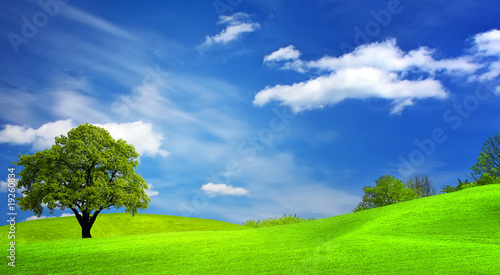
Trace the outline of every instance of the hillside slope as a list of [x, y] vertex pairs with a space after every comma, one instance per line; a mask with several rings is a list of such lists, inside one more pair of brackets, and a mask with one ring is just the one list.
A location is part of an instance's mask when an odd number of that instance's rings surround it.
[[243, 230], [172, 232], [87, 239], [54, 241], [19, 245], [16, 272], [38, 274], [52, 273], [145, 274], [373, 274], [496, 274], [500, 268], [500, 185], [490, 185], [411, 201], [390, 206], [313, 221], [296, 224], [257, 229]]
[[[245, 226], [213, 220], [164, 215], [144, 214], [137, 214], [134, 216], [128, 213], [103, 213], [98, 216], [90, 232], [94, 238], [116, 236], [137, 235], [167, 232], [190, 231], [207, 231], [228, 230], [249, 229]], [[77, 220], [74, 216], [66, 217], [43, 219], [21, 222], [16, 224], [16, 234], [17, 244], [32, 243], [50, 241], [57, 241], [69, 239], [77, 240], [81, 238], [81, 228]], [[8, 230], [8, 226], [0, 226], [0, 234], [7, 235]]]

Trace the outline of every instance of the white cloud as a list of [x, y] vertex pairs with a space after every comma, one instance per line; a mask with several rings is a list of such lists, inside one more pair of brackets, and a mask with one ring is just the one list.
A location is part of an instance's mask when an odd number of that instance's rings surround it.
[[163, 137], [160, 133], [155, 132], [153, 129], [153, 125], [149, 123], [145, 123], [141, 121], [130, 123], [122, 123], [120, 124], [116, 123], [98, 124], [95, 125], [106, 129], [116, 139], [123, 139], [134, 146], [138, 153], [151, 156], [159, 155], [163, 157], [168, 156], [168, 152], [160, 148]]
[[151, 184], [147, 184], [148, 186], [148, 190], [146, 190], [146, 195], [147, 193], [148, 197], [151, 197], [159, 195], [159, 192], [158, 191], [154, 191], [153, 188], [155, 187]]
[[475, 50], [480, 54], [490, 56], [500, 56], [500, 30], [495, 29], [490, 31], [478, 34], [474, 36]]
[[297, 63], [298, 65], [303, 66], [309, 69], [317, 69], [329, 71], [338, 71], [353, 68], [373, 67], [390, 72], [401, 72], [411, 70], [418, 70], [433, 73], [437, 71], [460, 72], [473, 72], [479, 68], [479, 65], [473, 63], [464, 57], [460, 57], [453, 59], [435, 60], [432, 55], [435, 51], [425, 47], [420, 47], [419, 49], [410, 51], [406, 53], [396, 46], [396, 39], [389, 39], [383, 42], [377, 42], [359, 46], [352, 52], [339, 57], [333, 57], [327, 56], [315, 61]]
[[391, 110], [391, 114], [401, 114], [402, 111], [405, 107], [414, 105], [414, 103], [412, 99], [411, 98], [407, 98], [402, 100], [397, 100], [393, 101], [393, 109]]
[[[399, 114], [408, 106], [414, 105], [414, 99], [432, 98], [445, 99], [448, 95], [441, 83], [433, 78], [437, 72], [458, 74], [471, 73], [477, 71], [481, 66], [471, 62], [469, 57], [460, 57], [453, 59], [436, 60], [432, 55], [434, 51], [424, 47], [406, 53], [397, 47], [395, 39], [390, 39], [383, 42], [364, 45], [358, 47], [352, 52], [339, 57], [326, 56], [318, 60], [312, 61], [305, 61], [298, 59], [299, 52], [292, 48], [283, 48], [265, 57], [264, 60], [284, 61], [292, 59], [283, 64], [283, 68], [304, 72], [310, 70], [318, 70], [323, 74], [318, 77], [289, 85], [278, 85], [261, 90], [254, 98], [254, 104], [261, 106], [273, 100], [280, 101], [282, 105], [288, 105], [296, 112], [320, 108], [338, 103], [346, 99], [382, 98], [392, 100], [393, 107], [390, 114]], [[407, 78], [410, 72], [418, 77]], [[421, 73], [426, 73], [431, 76], [426, 76]]]
[[285, 47], [278, 50], [264, 57], [264, 62], [278, 61], [289, 60], [295, 60], [299, 58], [301, 53], [299, 52], [301, 51], [296, 50], [293, 45], [292, 45]]
[[495, 29], [490, 31], [478, 34], [474, 36], [472, 52], [474, 53], [476, 58], [480, 59], [485, 64], [486, 70], [482, 75], [478, 76], [472, 76], [469, 80], [490, 81], [494, 80], [500, 76], [500, 30]]
[[229, 25], [218, 34], [213, 36], [206, 36], [205, 42], [201, 45], [207, 47], [216, 44], [220, 44], [224, 45], [230, 42], [238, 39], [245, 33], [252, 32], [260, 28], [260, 24], [252, 22], [248, 20], [250, 16], [244, 13], [237, 13], [230, 16], [225, 16], [223, 15], [219, 17], [218, 24], [224, 24]]
[[[75, 127], [72, 120], [61, 120], [59, 121], [46, 123], [37, 129], [30, 128], [14, 125], [7, 125], [0, 132], [0, 143], [7, 143], [19, 145], [24, 145], [31, 144], [34, 150], [40, 150], [50, 148], [54, 143], [54, 137], [61, 135], [66, 135], [68, 131]], [[161, 134], [154, 131], [151, 123], [138, 122], [117, 124], [118, 123], [94, 124], [107, 130], [116, 139], [123, 139], [134, 146], [138, 153], [151, 156], [159, 155], [164, 157], [168, 155], [168, 152], [160, 148], [163, 137]]]
[[500, 76], [500, 61], [496, 61], [491, 63], [488, 68], [488, 72], [480, 76], [480, 80], [483, 81], [487, 81], [492, 80]]
[[236, 188], [230, 185], [222, 184], [215, 184], [211, 182], [204, 185], [199, 189], [209, 196], [224, 195], [226, 195], [243, 196], [248, 194], [248, 190], [245, 189], [241, 187], [236, 187]]
[[[349, 98], [353, 98], [362, 99], [374, 97], [393, 100], [395, 106], [391, 112], [398, 113], [402, 111], [403, 107], [408, 105], [408, 99], [417, 98], [434, 98], [443, 99], [448, 96], [442, 85], [437, 81], [432, 79], [418, 80], [412, 81], [399, 79], [398, 75], [394, 73], [390, 73], [374, 68], [366, 67], [357, 69], [348, 69], [322, 76], [303, 82], [297, 83], [290, 85], [279, 85], [272, 87], [268, 87], [257, 94], [254, 100], [254, 104], [261, 106], [273, 100], [281, 101], [282, 104], [290, 106], [295, 113], [306, 110], [321, 108], [326, 105], [335, 104]], [[406, 105], [397, 104], [402, 101], [407, 103]]]
[[70, 120], [58, 120], [60, 121], [46, 123], [37, 129], [29, 128], [21, 126], [8, 124], [0, 132], [0, 143], [7, 143], [19, 145], [31, 144], [34, 151], [48, 148], [54, 144], [54, 138], [62, 134], [66, 134], [69, 130], [73, 128], [72, 121]]

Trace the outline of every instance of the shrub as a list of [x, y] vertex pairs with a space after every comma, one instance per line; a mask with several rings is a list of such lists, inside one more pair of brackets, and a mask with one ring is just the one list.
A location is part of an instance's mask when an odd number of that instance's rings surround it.
[[263, 227], [268, 227], [272, 226], [290, 224], [303, 222], [307, 221], [314, 220], [314, 218], [305, 219], [300, 217], [295, 214], [293, 215], [294, 216], [285, 214], [281, 217], [277, 217], [265, 219], [259, 220], [261, 219], [251, 219], [246, 221], [243, 225], [246, 226], [258, 228]]

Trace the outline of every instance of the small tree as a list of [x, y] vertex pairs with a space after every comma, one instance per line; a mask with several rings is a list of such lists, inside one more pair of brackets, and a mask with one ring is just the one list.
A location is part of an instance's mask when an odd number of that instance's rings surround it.
[[[496, 134], [486, 140], [483, 145], [479, 156], [476, 165], [472, 166], [471, 169], [472, 171], [469, 177], [472, 181], [476, 182], [483, 178], [484, 174], [488, 174], [491, 178], [495, 179], [500, 177], [500, 137], [497, 132]], [[489, 182], [489, 180], [485, 182]]]
[[418, 198], [418, 194], [416, 190], [409, 188], [400, 180], [389, 175], [385, 175], [376, 180], [376, 186], [367, 186], [363, 187], [364, 194], [361, 201], [353, 211], [355, 212], [367, 209], [379, 207], [393, 204], [413, 199]]
[[437, 194], [436, 190], [429, 176], [425, 174], [418, 174], [412, 176], [407, 180], [406, 185], [410, 188], [415, 190], [420, 198], [435, 195]]
[[148, 187], [143, 178], [134, 172], [138, 164], [137, 159], [139, 155], [132, 146], [121, 139], [115, 141], [105, 129], [88, 124], [84, 124], [70, 130], [66, 136], [55, 137], [55, 143], [50, 149], [37, 152], [33, 155], [26, 154], [22, 156], [19, 153], [19, 161], [13, 164], [24, 167], [18, 174], [20, 178], [17, 184], [17, 188], [25, 188], [18, 204], [23, 211], [31, 210], [39, 217], [43, 212], [44, 205], [53, 213], [55, 208], [63, 210], [67, 208], [71, 209], [75, 215], [82, 229], [82, 238], [91, 238], [90, 231], [99, 213], [105, 209], [125, 207], [125, 211], [134, 215], [138, 209], [145, 210], [150, 200], [145, 192]]

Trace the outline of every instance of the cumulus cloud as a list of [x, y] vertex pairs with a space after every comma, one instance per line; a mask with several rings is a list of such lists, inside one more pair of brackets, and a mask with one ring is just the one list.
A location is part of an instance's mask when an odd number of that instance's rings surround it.
[[[0, 132], [0, 143], [7, 143], [19, 145], [32, 145], [33, 150], [40, 150], [50, 148], [54, 143], [54, 137], [62, 135], [66, 135], [68, 131], [75, 127], [72, 120], [62, 120], [54, 122], [50, 122], [43, 125], [36, 129], [32, 128], [15, 125], [6, 125]], [[163, 137], [161, 134], [154, 131], [152, 124], [138, 121], [131, 123], [123, 123], [119, 124], [115, 123], [97, 124], [95, 125], [105, 128], [116, 139], [123, 139], [134, 146], [138, 153], [151, 156], [159, 155], [164, 157], [168, 155], [168, 152], [160, 148]]]
[[486, 65], [487, 70], [483, 74], [478, 77], [471, 77], [472, 80], [488, 81], [492, 81], [500, 76], [500, 30], [495, 29], [490, 31], [478, 34], [474, 36], [473, 43], [473, 48], [472, 50], [477, 58], [481, 59]]
[[299, 52], [301, 51], [296, 50], [293, 45], [292, 45], [285, 47], [278, 50], [264, 57], [264, 62], [280, 61], [287, 60], [295, 60], [299, 58], [301, 53]]
[[474, 36], [474, 40], [475, 48], [478, 53], [483, 55], [496, 56], [500, 56], [500, 30], [494, 29], [487, 32], [481, 33]]
[[434, 50], [423, 47], [407, 52], [402, 51], [396, 44], [396, 39], [389, 39], [383, 42], [378, 42], [360, 46], [352, 52], [339, 57], [326, 56], [318, 60], [304, 61], [299, 59], [300, 52], [291, 46], [279, 50], [265, 57], [263, 61], [284, 61], [283, 68], [304, 72], [313, 70], [319, 72], [320, 76], [301, 82], [288, 85], [278, 85], [271, 87], [267, 87], [256, 94], [253, 103], [259, 106], [264, 105], [273, 100], [278, 101], [283, 105], [290, 106], [295, 113], [307, 110], [322, 108], [327, 105], [332, 105], [348, 99], [382, 98], [392, 101], [391, 114], [399, 114], [407, 107], [415, 104], [415, 99], [433, 98], [438, 99], [448, 98], [448, 94], [443, 86], [434, 76], [439, 73], [456, 74], [469, 74], [478, 70], [482, 66], [471, 61], [471, 57], [461, 57], [450, 59], [436, 60], [433, 56]]
[[163, 137], [160, 133], [155, 132], [153, 129], [153, 125], [149, 123], [145, 123], [141, 121], [130, 123], [125, 123], [117, 124], [119, 123], [96, 124], [96, 126], [99, 126], [109, 131], [112, 136], [117, 139], [121, 138], [134, 146], [137, 151], [141, 154], [152, 156], [159, 155], [163, 157], [168, 156], [168, 152], [160, 148]]
[[0, 132], [0, 143], [8, 143], [18, 145], [22, 145], [31, 144], [34, 150], [39, 150], [49, 148], [54, 142], [54, 138], [62, 134], [65, 134], [74, 127], [71, 120], [61, 120], [54, 122], [50, 122], [43, 125], [36, 129], [22, 126], [8, 124]]
[[328, 71], [338, 71], [353, 68], [374, 67], [389, 72], [402, 72], [412, 70], [434, 73], [438, 71], [442, 71], [460, 73], [468, 73], [476, 71], [480, 66], [472, 62], [466, 57], [460, 57], [452, 59], [437, 60], [432, 56], [435, 51], [426, 47], [421, 47], [415, 50], [411, 50], [407, 54], [396, 45], [396, 39], [389, 39], [383, 42], [377, 42], [357, 47], [353, 52], [344, 55], [340, 57], [333, 57], [327, 56], [315, 61], [303, 62], [299, 65], [306, 67], [308, 69], [318, 69]]
[[250, 21], [250, 15], [243, 13], [237, 13], [230, 16], [223, 15], [219, 17], [218, 25], [219, 24], [227, 25], [227, 27], [218, 34], [213, 36], [206, 36], [205, 41], [202, 45], [206, 47], [211, 46], [215, 44], [219, 44], [224, 45], [230, 42], [238, 39], [245, 33], [253, 32], [259, 28], [260, 28], [260, 23], [255, 23]]
[[215, 184], [211, 182], [202, 186], [200, 189], [202, 191], [209, 196], [224, 195], [242, 196], [247, 195], [249, 191], [241, 187], [234, 187], [230, 185], [222, 184]]
[[398, 113], [402, 111], [405, 106], [409, 106], [412, 98], [435, 98], [442, 99], [448, 96], [443, 86], [437, 81], [432, 79], [418, 80], [401, 80], [396, 73], [388, 73], [382, 70], [370, 67], [354, 69], [348, 69], [322, 76], [303, 82], [297, 83], [290, 85], [278, 85], [273, 87], [269, 87], [261, 91], [255, 96], [254, 104], [261, 106], [273, 100], [281, 101], [282, 104], [290, 106], [295, 113], [306, 110], [321, 108], [327, 105], [335, 104], [349, 98], [353, 98], [362, 99], [375, 97], [393, 100], [394, 107], [391, 112]]

